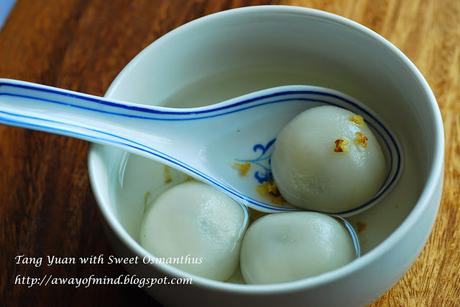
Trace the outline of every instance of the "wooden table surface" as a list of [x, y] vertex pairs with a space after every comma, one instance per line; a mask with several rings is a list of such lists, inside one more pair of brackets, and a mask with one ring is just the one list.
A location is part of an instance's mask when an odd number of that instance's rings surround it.
[[[15, 78], [100, 95], [104, 93], [111, 81], [125, 64], [139, 51], [161, 35], [186, 22], [207, 14], [235, 7], [259, 4], [290, 4], [317, 8], [339, 14], [361, 23], [381, 34], [401, 49], [418, 66], [432, 87], [442, 110], [445, 125], [446, 147], [445, 190], [439, 215], [427, 245], [418, 259], [401, 281], [377, 301], [374, 306], [460, 306], [460, 211], [459, 207], [460, 161], [457, 156], [460, 152], [460, 0], [424, 1], [420, 0], [298, 1], [222, 1], [98, 0], [19, 0], [0, 34], [0, 77]], [[40, 276], [47, 274], [72, 277], [85, 276], [114, 276], [125, 273], [120, 265], [66, 265], [50, 267], [14, 264], [14, 256], [21, 254], [36, 256], [54, 255], [74, 257], [113, 253], [102, 231], [101, 218], [89, 185], [86, 162], [88, 146], [86, 142], [53, 135], [0, 125], [0, 266], [0, 306], [59, 306], [102, 305], [121, 306], [135, 304], [139, 306], [159, 305], [136, 286], [103, 286], [76, 289], [70, 286], [27, 287], [13, 284], [16, 276]]]

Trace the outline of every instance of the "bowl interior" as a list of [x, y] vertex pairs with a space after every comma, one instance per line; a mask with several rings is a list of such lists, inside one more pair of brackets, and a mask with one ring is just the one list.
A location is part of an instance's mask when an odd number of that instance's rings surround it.
[[[371, 31], [344, 19], [320, 12], [308, 10], [272, 8], [268, 9], [250, 9], [225, 12], [193, 22], [166, 35], [147, 48], [132, 61], [115, 80], [107, 93], [107, 97], [146, 104], [180, 107], [200, 106], [217, 102], [260, 89], [289, 84], [303, 84], [324, 86], [341, 91], [356, 98], [374, 110], [397, 137], [403, 149], [404, 169], [396, 187], [376, 206], [350, 219], [359, 233], [363, 253], [367, 253], [380, 244], [401, 224], [417, 202], [427, 180], [430, 168], [433, 163], [436, 131], [429, 94], [401, 53]], [[97, 192], [100, 205], [110, 210], [126, 232], [136, 241], [145, 208], [170, 180], [174, 182], [183, 180], [183, 175], [165, 168], [161, 164], [111, 148], [97, 145], [93, 147], [97, 178]]]

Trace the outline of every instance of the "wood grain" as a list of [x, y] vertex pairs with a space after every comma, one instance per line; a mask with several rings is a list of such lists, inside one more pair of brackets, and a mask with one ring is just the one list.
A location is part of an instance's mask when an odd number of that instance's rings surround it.
[[[394, 43], [418, 66], [434, 90], [444, 118], [446, 138], [446, 157], [445, 188], [440, 212], [429, 242], [416, 262], [402, 280], [372, 306], [460, 306], [460, 226], [459, 191], [460, 180], [460, 94], [460, 0], [404, 1], [393, 0], [323, 1], [203, 1], [93, 0], [24, 0], [18, 2], [6, 24], [0, 32], [0, 76], [25, 80], [101, 95], [122, 67], [138, 52], [152, 41], [172, 29], [188, 21], [207, 14], [235, 7], [260, 4], [280, 4], [299, 5], [321, 9], [342, 15], [368, 26]], [[101, 220], [89, 186], [86, 162], [88, 144], [82, 141], [0, 125], [0, 264], [4, 269], [0, 271], [0, 305], [20, 306], [139, 305], [159, 305], [135, 286], [107, 286], [78, 289], [69, 286], [28, 288], [14, 285], [15, 275], [38, 276], [53, 274], [60, 276], [114, 276], [125, 273], [122, 267], [111, 265], [79, 265], [40, 267], [14, 264], [14, 256], [21, 254], [37, 256], [56, 255], [77, 257], [112, 252], [102, 231]]]

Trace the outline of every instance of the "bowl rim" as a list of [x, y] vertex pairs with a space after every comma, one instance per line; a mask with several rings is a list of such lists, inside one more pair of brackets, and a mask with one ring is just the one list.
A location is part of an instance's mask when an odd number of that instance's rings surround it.
[[[261, 285], [236, 284], [217, 281], [189, 274], [167, 264], [148, 264], [166, 275], [182, 278], [193, 278], [193, 286], [199, 286], [218, 291], [256, 294], [285, 293], [314, 288], [342, 278], [365, 267], [390, 250], [406, 235], [430, 204], [431, 197], [437, 191], [438, 183], [442, 181], [444, 150], [444, 133], [441, 114], [435, 97], [425, 78], [412, 62], [398, 48], [374, 31], [356, 22], [341, 16], [320, 10], [296, 6], [272, 5], [251, 6], [232, 9], [219, 12], [198, 18], [182, 25], [165, 34], [153, 42], [136, 55], [121, 71], [113, 81], [104, 96], [110, 97], [119, 85], [122, 76], [139, 64], [150, 50], [159, 46], [165, 41], [184, 31], [209, 21], [223, 17], [230, 17], [235, 15], [261, 13], [306, 15], [337, 23], [362, 33], [378, 42], [395, 54], [401, 62], [410, 72], [421, 86], [429, 103], [430, 116], [435, 126], [435, 145], [433, 149], [433, 160], [428, 174], [428, 178], [416, 203], [408, 215], [403, 221], [386, 239], [363, 256], [340, 268], [317, 276], [285, 283]], [[88, 167], [91, 186], [96, 198], [98, 206], [109, 226], [116, 235], [131, 252], [142, 257], [151, 255], [136, 242], [127, 232], [110, 209], [110, 205], [102, 196], [96, 182], [97, 172], [97, 148], [104, 145], [92, 144], [88, 156]]]

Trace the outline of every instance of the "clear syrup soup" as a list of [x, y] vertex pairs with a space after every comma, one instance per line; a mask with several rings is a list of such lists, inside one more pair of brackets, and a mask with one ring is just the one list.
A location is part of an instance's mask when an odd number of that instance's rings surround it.
[[[170, 107], [197, 107], [219, 102], [251, 92], [262, 89], [284, 85], [300, 85], [304, 84], [328, 87], [347, 93], [365, 102], [372, 98], [372, 92], [366, 92], [366, 84], [359, 83], [349, 74], [349, 70], [342, 69], [338, 66], [329, 64], [330, 69], [325, 70], [323, 65], [305, 67], [263, 68], [253, 68], [246, 71], [239, 70], [200, 79], [179, 89], [158, 104]], [[122, 224], [133, 238], [138, 241], [139, 229], [145, 211], [153, 202], [157, 195], [174, 185], [191, 179], [186, 175], [176, 171], [157, 162], [141, 157], [126, 153], [120, 161], [113, 192], [116, 210]], [[393, 190], [377, 205], [366, 211], [348, 219], [357, 231], [361, 245], [361, 250], [363, 255], [379, 244], [395, 230], [410, 212], [418, 197], [418, 189], [403, 188], [410, 184], [416, 186], [415, 182], [420, 182], [414, 159], [405, 159], [405, 165], [402, 178]], [[263, 214], [251, 210], [251, 220], [255, 220]], [[229, 281], [239, 283], [242, 279], [237, 275]], [[411, 148], [404, 148], [406, 156], [412, 156]]]

